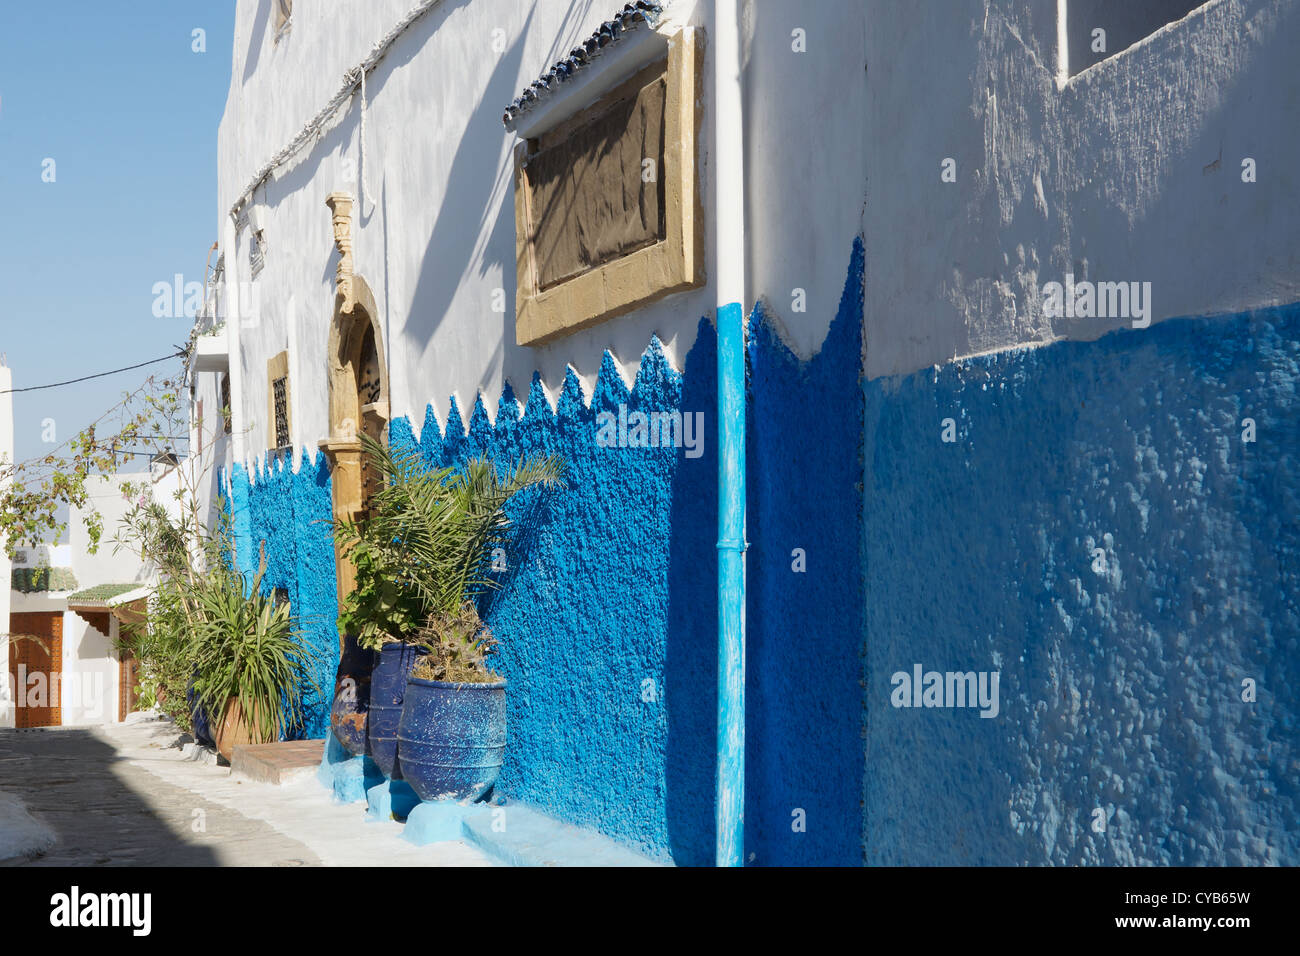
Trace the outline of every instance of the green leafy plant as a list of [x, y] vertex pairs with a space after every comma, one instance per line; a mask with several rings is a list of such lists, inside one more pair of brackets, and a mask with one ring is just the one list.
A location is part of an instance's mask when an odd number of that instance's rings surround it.
[[158, 708], [186, 732], [193, 732], [192, 708], [187, 694], [195, 673], [193, 613], [184, 604], [185, 578], [163, 578], [150, 596], [148, 618], [144, 621], [123, 625], [118, 643], [140, 661], [140, 706], [144, 709]]
[[258, 742], [277, 741], [287, 728], [301, 721], [301, 684], [312, 681], [300, 658], [301, 648], [296, 639], [297, 631], [288, 604], [279, 604], [259, 590], [266, 563], [263, 557], [249, 594], [245, 594], [243, 575], [221, 563], [186, 587], [199, 613], [194, 633], [195, 692], [208, 714], [219, 721], [229, 701], [237, 701]]
[[176, 491], [174, 504], [155, 498], [149, 482], [123, 484], [123, 497], [131, 503], [113, 537], [114, 551], [130, 550], [158, 569], [159, 579], [148, 600], [147, 620], [123, 626], [119, 644], [139, 659], [141, 671], [141, 707], [156, 706], [186, 732], [194, 731], [190, 686], [195, 677], [198, 628], [204, 616], [199, 601], [208, 569], [225, 569], [233, 560], [233, 544], [223, 499], [216, 499], [217, 526], [209, 531], [197, 506], [198, 492], [184, 484]]
[[392, 641], [425, 643], [420, 630], [422, 622], [429, 633], [440, 633], [441, 622], [461, 620], [465, 604], [496, 584], [489, 575], [492, 548], [505, 544], [509, 523], [504, 509], [512, 497], [530, 488], [554, 489], [563, 487], [564, 462], [554, 455], [521, 460], [502, 475], [488, 458], [473, 458], [460, 469], [431, 469], [416, 452], [397, 456], [368, 436], [361, 436], [368, 457], [386, 480], [371, 501], [370, 516], [359, 522], [338, 522], [335, 532], [343, 550], [357, 568], [357, 588], [344, 602], [338, 625], [348, 633], [355, 634], [362, 646], [373, 649]]
[[376, 649], [395, 636], [410, 634], [421, 625], [421, 606], [417, 594], [396, 577], [403, 562], [400, 552], [400, 543], [382, 540], [368, 530], [346, 525], [346, 533], [354, 535], [348, 540], [346, 553], [351, 559], [356, 571], [356, 586], [342, 604], [338, 620], [339, 628], [345, 633], [355, 635], [362, 648]]
[[156, 687], [142, 683], [135, 686], [135, 691], [141, 707], [145, 710], [151, 710], [159, 706]]

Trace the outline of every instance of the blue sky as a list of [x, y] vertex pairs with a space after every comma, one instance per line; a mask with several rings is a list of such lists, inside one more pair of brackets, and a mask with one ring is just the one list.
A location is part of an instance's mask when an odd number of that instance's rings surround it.
[[[167, 355], [186, 339], [190, 320], [153, 316], [153, 285], [181, 273], [187, 281], [202, 281], [207, 251], [217, 236], [216, 137], [229, 84], [234, 3], [217, 0], [135, 0], [104, 3], [73, 0], [59, 3], [6, 3], [0, 33], [0, 193], [5, 211], [0, 223], [0, 346], [18, 389], [105, 371]], [[175, 361], [68, 387], [14, 395], [16, 459], [20, 461], [51, 450], [42, 440], [44, 419], [54, 419], [56, 442], [63, 442], [155, 371], [174, 375], [181, 363]], [[193, 30], [203, 29], [206, 52], [194, 52]], [[54, 182], [43, 182], [46, 159], [54, 159]]]

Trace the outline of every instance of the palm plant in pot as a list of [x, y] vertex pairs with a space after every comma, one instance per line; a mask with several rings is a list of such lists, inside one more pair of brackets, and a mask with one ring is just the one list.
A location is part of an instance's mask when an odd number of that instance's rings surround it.
[[[489, 574], [492, 549], [505, 543], [508, 524], [504, 508], [513, 497], [529, 488], [561, 488], [564, 463], [553, 455], [522, 460], [501, 475], [488, 459], [473, 459], [460, 468], [430, 469], [417, 453], [393, 457], [380, 443], [363, 438], [373, 463], [386, 480], [372, 502], [371, 514], [361, 525], [341, 524], [340, 535], [350, 553], [363, 559], [358, 565], [358, 592], [364, 580], [368, 590], [346, 605], [348, 620], [363, 643], [379, 648], [379, 661], [372, 676], [368, 732], [371, 754], [386, 776], [405, 778], [423, 800], [434, 792], [424, 780], [438, 759], [428, 748], [455, 746], [442, 739], [456, 727], [492, 725], [482, 732], [496, 741], [496, 768], [504, 745], [504, 683], [488, 670], [482, 659], [494, 643], [479, 619], [474, 601], [494, 583]], [[453, 705], [444, 702], [427, 681], [461, 688]], [[474, 703], [484, 695], [498, 702], [490, 707]], [[406, 700], [412, 688], [417, 691], [414, 701]], [[410, 677], [418, 663], [421, 676]], [[361, 620], [368, 605], [372, 616]]]
[[264, 557], [249, 592], [245, 595], [243, 575], [221, 562], [186, 586], [197, 612], [193, 627], [193, 649], [196, 672], [193, 689], [203, 709], [214, 718], [214, 741], [219, 752], [229, 762], [235, 745], [278, 741], [301, 718], [301, 687], [312, 681], [300, 658], [302, 651], [288, 604], [276, 604], [273, 598], [259, 591], [265, 564]]

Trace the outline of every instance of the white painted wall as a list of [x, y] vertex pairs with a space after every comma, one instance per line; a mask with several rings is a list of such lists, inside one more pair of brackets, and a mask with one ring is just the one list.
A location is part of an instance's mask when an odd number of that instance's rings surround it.
[[[752, 0], [745, 6], [747, 305], [763, 296], [791, 346], [805, 358], [820, 348], [839, 301], [854, 235], [866, 241], [866, 373], [871, 377], [908, 372], [956, 357], [1065, 338], [1090, 339], [1127, 323], [1125, 319], [1047, 319], [1042, 314], [1042, 285], [1073, 272], [1079, 279], [1151, 282], [1153, 319], [1242, 309], [1300, 299], [1300, 232], [1290, 226], [1298, 125], [1289, 121], [1300, 82], [1291, 54], [1300, 42], [1300, 6], [1283, 0], [1214, 0], [1058, 88], [1055, 80], [1057, 0], [924, 0], [920, 2]], [[236, 439], [216, 454], [247, 463], [265, 453], [266, 360], [289, 348], [294, 443], [313, 452], [328, 430], [325, 360], [336, 261], [325, 198], [332, 190], [367, 191], [354, 213], [354, 266], [374, 291], [387, 343], [392, 413], [422, 423], [427, 402], [444, 421], [452, 393], [467, 418], [480, 390], [492, 416], [504, 381], [523, 397], [535, 369], [553, 397], [571, 365], [590, 391], [607, 348], [630, 381], [652, 334], [680, 369], [701, 317], [713, 314], [713, 286], [681, 294], [538, 348], [514, 346], [514, 232], [510, 153], [515, 139], [500, 124], [501, 109], [527, 84], [613, 13], [618, 3], [498, 0], [441, 3], [406, 32], [367, 80], [366, 143], [362, 159], [359, 94], [333, 116], [318, 139], [290, 158], [252, 198], [264, 209], [265, 268], [249, 278], [247, 229], [237, 237], [227, 214], [256, 172], [330, 100], [344, 76], [411, 7], [412, 0], [348, 0], [296, 9], [292, 32], [273, 43], [266, 4], [241, 0], [237, 12], [231, 88], [219, 135], [219, 220], [230, 292], [247, 282], [231, 339]], [[710, 30], [711, 4], [684, 0], [671, 8], [666, 31], [688, 22]], [[710, 93], [705, 94], [701, 161], [705, 210], [712, 210]], [[214, 409], [218, 375], [204, 372], [195, 385]], [[1240, 182], [1240, 159], [1249, 154], [1259, 162], [1258, 183]], [[944, 157], [957, 161], [957, 183], [939, 181]], [[496, 288], [506, 290], [506, 313], [490, 309]], [[714, 275], [713, 235], [706, 222], [709, 276]], [[804, 290], [806, 312], [793, 311], [794, 290]]]
[[100, 632], [73, 611], [66, 611], [63, 617], [63, 675], [60, 696], [62, 726], [85, 726], [116, 722], [118, 712], [118, 682], [119, 668], [118, 655], [113, 642], [117, 629], [116, 620], [110, 617], [111, 635]]
[[[103, 521], [103, 532], [97, 552], [92, 554], [84, 519], [85, 509], [72, 509], [70, 513], [69, 532], [73, 571], [80, 589], [108, 583], [145, 583], [153, 579], [155, 571], [126, 548], [115, 552], [112, 540], [131, 505], [123, 496], [125, 484], [140, 484], [151, 480], [149, 474], [141, 472], [87, 478], [87, 507], [98, 511]], [[179, 484], [178, 472], [173, 470], [151, 486], [154, 500], [164, 504], [175, 514], [177, 506], [173, 496]]]
[[[266, 361], [289, 347], [295, 443], [313, 451], [327, 430], [326, 348], [336, 262], [325, 195], [339, 188], [360, 195], [360, 177], [369, 189], [354, 215], [354, 269], [368, 281], [381, 312], [389, 362], [392, 414], [409, 415], [418, 429], [428, 402], [444, 422], [452, 393], [467, 419], [480, 390], [492, 416], [505, 381], [524, 397], [535, 369], [554, 398], [571, 364], [590, 392], [606, 348], [618, 359], [629, 385], [652, 334], [660, 337], [676, 367], [693, 343], [699, 318], [713, 315], [712, 285], [670, 298], [537, 349], [514, 346], [513, 136], [501, 126], [501, 112], [519, 91], [615, 12], [620, 4], [478, 0], [471, 4], [444, 2], [409, 30], [367, 80], [366, 153], [361, 157], [359, 95], [316, 143], [287, 162], [254, 198], [265, 210], [266, 262], [242, 308], [231, 375], [247, 434], [245, 459], [257, 458], [267, 446]], [[805, 355], [819, 348], [839, 301], [853, 240], [861, 226], [864, 134], [860, 123], [826, 124], [822, 118], [830, 108], [860, 115], [866, 102], [862, 78], [842, 82], [837, 59], [861, 61], [865, 16], [856, 4], [808, 11], [792, 0], [775, 0], [749, 9], [745, 31], [752, 50], [747, 69], [752, 125], [747, 188], [751, 233], [748, 299], [769, 292], [779, 314], [796, 286], [806, 291], [807, 312], [781, 316], [790, 340]], [[386, 0], [297, 10], [292, 34], [273, 44], [260, 4], [239, 4], [231, 90], [219, 137], [219, 216], [223, 219], [251, 178], [332, 96], [342, 77], [409, 8], [408, 0]], [[710, 3], [683, 2], [670, 9], [663, 33], [689, 23], [709, 29]], [[232, 287], [249, 280], [247, 229], [224, 260]], [[710, 119], [705, 95], [700, 162], [706, 210], [712, 208]], [[815, 53], [799, 54], [790, 49], [792, 24], [807, 24]], [[217, 374], [199, 375], [196, 395], [216, 396]], [[506, 313], [491, 311], [497, 288], [506, 290]], [[706, 228], [709, 276], [714, 273], [712, 237]], [[830, 44], [834, 57], [816, 54], [816, 43]], [[349, 179], [349, 160], [362, 175]]]
[[[868, 15], [866, 284], [867, 370], [870, 377], [910, 371], [959, 356], [1062, 338], [1092, 339], [1127, 323], [1119, 320], [1042, 318], [1041, 287], [1072, 270], [1079, 279], [1151, 281], [1154, 320], [1233, 311], [1300, 300], [1300, 235], [1290, 214], [1296, 189], [1293, 158], [1300, 146], [1295, 110], [1300, 82], [1293, 55], [1300, 42], [1300, 6], [1286, 0], [1211, 0], [1187, 16], [1056, 88], [1056, 0], [968, 0], [873, 5]], [[1255, 185], [1241, 182], [1241, 158], [1256, 157], [1260, 173]], [[939, 182], [943, 157], [957, 159], [957, 184]]]

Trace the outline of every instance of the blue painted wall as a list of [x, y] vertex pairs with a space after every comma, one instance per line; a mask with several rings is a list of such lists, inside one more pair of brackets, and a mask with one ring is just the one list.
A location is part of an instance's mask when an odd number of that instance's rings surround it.
[[749, 332], [748, 507], [748, 618], [746, 843], [750, 861], [763, 865], [861, 865], [861, 790], [864, 765], [862, 691], [863, 682], [862, 449], [863, 404], [861, 386], [863, 247], [855, 242], [838, 313], [819, 352], [810, 362], [801, 363], [781, 343], [759, 305]]
[[328, 465], [323, 454], [314, 462], [304, 453], [298, 473], [293, 471], [287, 453], [256, 469], [252, 479], [240, 464], [230, 469], [230, 506], [237, 566], [251, 580], [257, 569], [259, 543], [265, 542], [266, 568], [260, 590], [268, 595], [278, 588], [286, 589], [299, 629], [304, 662], [310, 678], [301, 685], [302, 723], [289, 729], [289, 739], [325, 737], [329, 730], [329, 717], [339, 653], [336, 621], [338, 612], [333, 543], [331, 530], [332, 504]]
[[[716, 459], [710, 454], [689, 461], [677, 449], [603, 448], [596, 445], [596, 415], [602, 410], [678, 408], [683, 402], [682, 379], [668, 366], [656, 342], [647, 352], [630, 395], [607, 356], [589, 407], [571, 372], [553, 413], [535, 380], [522, 413], [507, 393], [492, 428], [480, 400], [466, 430], [455, 403], [442, 434], [430, 410], [421, 433], [420, 449], [433, 464], [454, 463], [484, 450], [501, 463], [526, 455], [558, 453], [567, 461], [569, 491], [516, 503], [517, 537], [508, 550], [504, 586], [485, 603], [485, 619], [502, 643], [497, 667], [508, 679], [508, 749], [498, 789], [573, 822], [594, 827], [663, 859], [678, 845], [695, 852], [707, 838], [700, 832], [711, 811], [711, 787], [686, 789], [669, 780], [668, 767], [711, 768], [712, 738], [671, 732], [673, 700], [711, 711], [712, 676], [701, 672], [667, 678], [673, 633], [708, 647], [715, 604], [711, 588], [712, 542], [684, 556], [671, 531], [707, 509]], [[689, 562], [695, 573], [673, 604], [670, 583], [674, 556]], [[394, 451], [416, 444], [408, 422], [398, 418], [389, 429]], [[674, 831], [670, 837], [666, 807], [674, 806]]]
[[[855, 242], [840, 308], [819, 355], [802, 364], [783, 346], [761, 305], [750, 318], [746, 860], [756, 864], [1300, 863], [1300, 764], [1295, 751], [1300, 673], [1300, 502], [1294, 477], [1300, 464], [1300, 306], [1226, 317], [1165, 322], [1150, 329], [973, 359], [902, 378], [861, 383], [863, 249]], [[713, 326], [705, 320], [679, 375], [652, 341], [629, 392], [607, 355], [590, 402], [571, 373], [552, 411], [535, 379], [521, 409], [508, 390], [491, 425], [481, 398], [465, 420], [455, 401], [445, 430], [428, 410], [418, 436], [406, 418], [391, 423], [392, 444], [444, 465], [484, 452], [501, 463], [552, 451], [569, 462], [569, 490], [517, 502], [503, 588], [485, 599], [485, 617], [502, 642], [499, 668], [509, 679], [509, 743], [500, 791], [678, 865], [712, 863], [716, 689], [716, 363]], [[230, 490], [242, 569], [255, 567], [257, 541], [267, 540], [267, 588], [286, 587], [305, 622], [322, 696], [309, 696], [308, 736], [323, 736], [338, 646], [327, 466], [305, 460], [297, 475], [278, 461], [251, 480], [236, 467]], [[1000, 715], [984, 720], [973, 710], [892, 708], [890, 675], [919, 663], [927, 670], [1000, 670]], [[596, 415], [638, 410], [704, 413], [704, 455], [688, 459], [681, 448], [600, 448]], [[1243, 678], [1257, 681], [1257, 701], [1241, 701]], [[1256, 443], [1241, 442], [1245, 417], [1256, 420]], [[942, 442], [943, 419], [953, 418], [957, 441]], [[1107, 820], [1104, 834], [1092, 830], [1097, 807]]]
[[[669, 366], [657, 341], [646, 350], [630, 392], [607, 355], [589, 405], [571, 372], [553, 413], [535, 380], [521, 415], [511, 393], [503, 396], [493, 428], [480, 398], [466, 427], [453, 399], [447, 428], [440, 430], [430, 408], [418, 439], [405, 418], [392, 422], [392, 448], [418, 448], [433, 465], [451, 464], [484, 451], [502, 464], [524, 455], [557, 452], [569, 463], [569, 491], [516, 506], [518, 540], [508, 551], [509, 572], [485, 606], [485, 619], [502, 642], [498, 668], [509, 678], [509, 743], [499, 791], [679, 864], [712, 864], [716, 701], [716, 567], [717, 499], [715, 334], [706, 320], [680, 375]], [[755, 863], [861, 862], [861, 673], [860, 456], [862, 395], [859, 387], [862, 249], [853, 250], [843, 302], [826, 346], [813, 362], [801, 366], [773, 334], [760, 308], [751, 327], [749, 679], [750, 721], [747, 745], [746, 857]], [[683, 449], [599, 447], [596, 440], [599, 412], [675, 410], [704, 413], [704, 455], [687, 459]], [[806, 548], [809, 572], [792, 572], [791, 550]], [[795, 808], [807, 815], [806, 833], [792, 830]]]
[[[891, 864], [1193, 864], [1300, 863], [1300, 766], [1295, 745], [1300, 704], [1300, 420], [1300, 305], [1230, 317], [1172, 321], [1144, 330], [977, 359], [866, 386], [866, 598], [868, 739], [864, 830], [868, 862]], [[992, 720], [966, 710], [894, 709], [889, 675], [917, 663], [930, 670], [1001, 670], [1001, 714]], [[941, 420], [955, 419], [958, 442], [941, 442]], [[1242, 419], [1256, 420], [1258, 442], [1242, 443]], [[1242, 702], [1244, 678], [1257, 680], [1258, 700]], [[1091, 829], [1096, 807], [1106, 813], [1105, 833]], [[1097, 546], [1105, 550], [1105, 571], [1092, 569]]]
[[[863, 250], [855, 242], [840, 308], [819, 355], [802, 364], [783, 346], [761, 305], [752, 315], [749, 337], [749, 575], [746, 857], [750, 863], [1296, 863], [1300, 858], [1300, 763], [1295, 755], [1300, 657], [1300, 503], [1294, 478], [1300, 463], [1300, 306], [1227, 317], [1166, 322], [1150, 329], [974, 359], [896, 379], [861, 383]], [[568, 461], [569, 490], [518, 501], [503, 587], [485, 599], [485, 618], [503, 642], [499, 666], [509, 679], [509, 746], [500, 791], [679, 865], [712, 863], [716, 660], [716, 366], [714, 328], [705, 320], [679, 375], [652, 341], [629, 392], [608, 355], [589, 403], [570, 373], [553, 413], [535, 379], [521, 410], [508, 390], [491, 425], [480, 397], [466, 424], [455, 401], [445, 430], [428, 410], [418, 436], [405, 418], [391, 423], [392, 444], [444, 465], [484, 452], [500, 463], [552, 451]], [[234, 468], [230, 492], [241, 569], [255, 567], [257, 541], [267, 541], [266, 590], [284, 586], [302, 617], [321, 695], [308, 694], [307, 736], [324, 735], [338, 644], [327, 465], [306, 460], [296, 475], [280, 461], [250, 478]], [[984, 720], [973, 710], [892, 708], [890, 675], [919, 663], [927, 670], [1000, 671], [1000, 715]], [[639, 411], [703, 412], [703, 456], [687, 459], [683, 449], [599, 447], [597, 414]], [[1242, 679], [1257, 681], [1257, 701], [1242, 701]], [[1256, 421], [1256, 443], [1241, 442], [1245, 417]], [[942, 442], [943, 419], [953, 418], [957, 441]], [[1093, 830], [1097, 807], [1107, 820], [1104, 834]]]

